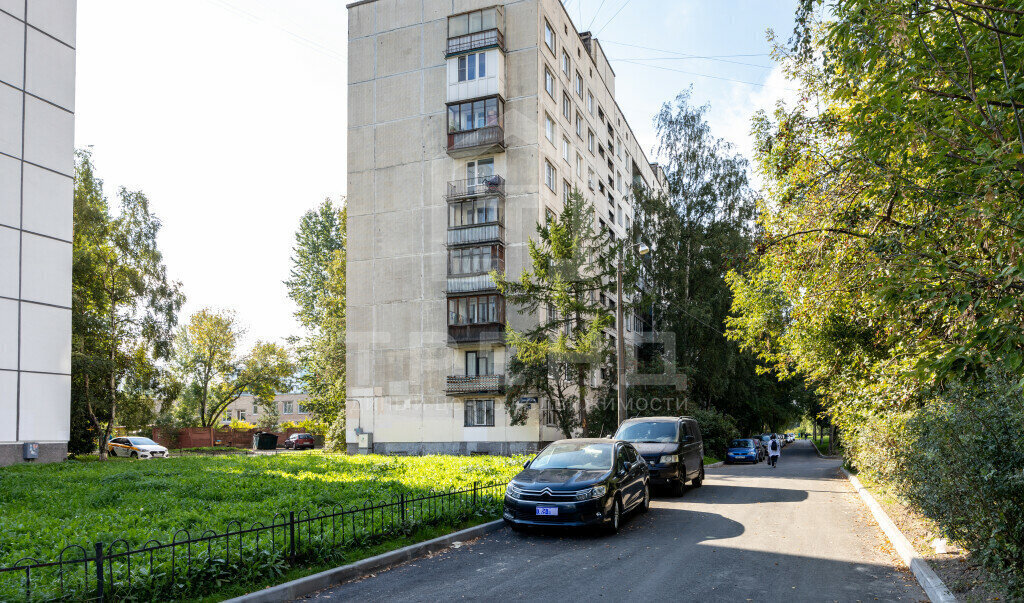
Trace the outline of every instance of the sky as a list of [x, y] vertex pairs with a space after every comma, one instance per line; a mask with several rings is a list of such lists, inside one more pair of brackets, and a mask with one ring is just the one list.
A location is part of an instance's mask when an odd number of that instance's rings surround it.
[[[120, 186], [145, 192], [163, 225], [158, 241], [171, 277], [181, 282], [187, 299], [180, 321], [204, 307], [233, 310], [246, 330], [245, 344], [261, 340], [281, 341], [299, 331], [283, 281], [287, 276], [295, 229], [302, 214], [328, 197], [338, 199], [346, 193], [346, 142], [347, 18], [344, 0], [78, 0], [76, 147], [91, 149], [96, 169], [114, 206]], [[713, 132], [750, 156], [749, 118], [759, 109], [771, 109], [779, 98], [792, 97], [792, 87], [771, 60], [766, 31], [773, 28], [784, 42], [791, 31], [795, 0], [565, 0], [566, 8], [580, 30], [590, 30], [599, 39], [615, 70], [617, 100], [643, 148], [650, 154], [656, 142], [651, 119], [662, 104], [692, 86], [692, 102], [710, 104], [708, 120]]]

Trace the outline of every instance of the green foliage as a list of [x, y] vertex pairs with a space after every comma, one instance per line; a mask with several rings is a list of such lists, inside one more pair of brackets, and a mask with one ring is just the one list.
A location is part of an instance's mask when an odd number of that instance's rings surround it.
[[251, 393], [266, 404], [273, 402], [277, 393], [287, 391], [294, 367], [287, 351], [279, 344], [257, 341], [249, 353], [241, 356], [236, 354], [236, 343], [242, 333], [233, 313], [202, 309], [191, 317], [189, 322], [180, 329], [175, 340], [175, 368], [184, 385], [176, 412], [180, 421], [187, 424], [197, 419], [199, 426], [208, 427], [217, 425], [224, 410], [244, 393]]
[[586, 405], [589, 375], [608, 361], [608, 343], [603, 331], [612, 323], [612, 316], [600, 300], [607, 294], [614, 299], [616, 246], [607, 230], [596, 231], [594, 227], [594, 210], [577, 189], [565, 201], [561, 214], [537, 225], [537, 238], [529, 241], [530, 264], [517, 281], [497, 272], [490, 273], [499, 290], [520, 314], [528, 314], [539, 319], [536, 326], [523, 331], [507, 326], [506, 343], [515, 353], [508, 366], [511, 382], [506, 395], [506, 404], [512, 424], [523, 424], [528, 407], [519, 403], [521, 396], [539, 393], [551, 404], [558, 426], [567, 438], [577, 429], [587, 434]]
[[[760, 205], [758, 258], [729, 277], [734, 295], [730, 334], [782, 375], [801, 374], [822, 394], [828, 419], [842, 432], [844, 445], [861, 470], [901, 484], [915, 504], [964, 543], [1019, 596], [1021, 575], [1019, 517], [1004, 503], [1019, 477], [1009, 469], [1018, 450], [1003, 434], [1019, 433], [1019, 423], [985, 405], [994, 393], [991, 374], [1019, 374], [1024, 360], [1024, 263], [1020, 242], [1024, 226], [1024, 135], [1021, 95], [1024, 75], [1024, 40], [1020, 28], [1021, 3], [843, 0], [829, 3], [801, 0], [789, 71], [801, 84], [800, 102], [754, 121], [759, 167], [766, 181], [766, 200]], [[1005, 471], [996, 464], [995, 442], [1006, 449]]]
[[327, 198], [317, 210], [307, 212], [301, 219], [293, 251], [291, 277], [286, 282], [290, 296], [298, 306], [295, 315], [306, 330], [305, 336], [292, 338], [297, 345], [297, 359], [301, 389], [309, 397], [304, 404], [316, 418], [333, 424], [340, 415], [344, 421], [346, 370], [345, 360], [346, 318], [346, 252], [347, 210], [343, 204], [338, 208]]
[[732, 439], [741, 436], [734, 419], [730, 416], [712, 409], [696, 409], [686, 413], [697, 420], [703, 438], [705, 454], [720, 458], [725, 458], [729, 443]]
[[1019, 383], [993, 373], [980, 383], [969, 384], [957, 383], [945, 388], [920, 409], [887, 417], [874, 417], [858, 430], [851, 456], [858, 467], [871, 477], [889, 484], [939, 525], [946, 535], [963, 545], [1007, 590], [1007, 594], [1014, 600], [1024, 597], [1024, 510], [1020, 502], [1024, 498], [1024, 394]]
[[[246, 526], [258, 521], [270, 526], [276, 513], [357, 508], [404, 496], [417, 496], [445, 490], [506, 481], [520, 470], [524, 457], [401, 457], [304, 454], [272, 456], [230, 456], [173, 458], [159, 461], [70, 462], [47, 465], [20, 465], [0, 469], [0, 566], [7, 567], [25, 556], [52, 561], [65, 545], [78, 543], [90, 550], [91, 544], [123, 538], [134, 550], [152, 538], [167, 543], [182, 527], [197, 537], [207, 529], [223, 532], [234, 519]], [[268, 534], [264, 534], [261, 550], [253, 548], [254, 539], [247, 537], [245, 561], [239, 565], [237, 544], [228, 560], [222, 542], [213, 547], [208, 558], [206, 547], [192, 546], [194, 576], [184, 577], [179, 556], [178, 585], [169, 584], [169, 560], [157, 555], [156, 572], [149, 574], [148, 563], [132, 563], [134, 585], [149, 580], [149, 589], [123, 592], [125, 565], [114, 563], [117, 599], [165, 600], [214, 591], [223, 584], [281, 575], [285, 568], [279, 530], [277, 554], [269, 552]], [[394, 530], [373, 538], [359, 526], [353, 541], [337, 547], [319, 538], [317, 525], [309, 538], [304, 531], [299, 563], [332, 559], [339, 563], [376, 543], [401, 539], [432, 523], [454, 526], [467, 519], [484, 520], [499, 516], [501, 499], [498, 495], [477, 509], [442, 513], [392, 526]], [[23, 599], [21, 575], [0, 574], [0, 600]], [[42, 598], [56, 589], [58, 573], [33, 573], [33, 594]], [[66, 572], [65, 581], [74, 589], [76, 579]], [[346, 541], [353, 540], [352, 532], [347, 530]]]
[[[776, 375], [764, 372], [753, 354], [743, 351], [725, 336], [725, 322], [731, 308], [732, 293], [725, 277], [729, 270], [742, 264], [752, 250], [755, 197], [749, 185], [747, 161], [728, 144], [713, 135], [706, 121], [708, 106], [692, 107], [688, 91], [663, 106], [654, 120], [668, 185], [666, 195], [640, 189], [634, 190], [637, 210], [629, 238], [646, 243], [653, 251], [631, 265], [629, 282], [641, 277], [647, 285], [641, 298], [633, 300], [631, 310], [650, 317], [654, 331], [666, 337], [667, 351], [646, 346], [641, 351], [641, 372], [665, 373], [665, 362], [675, 362], [675, 373], [687, 375], [687, 400], [703, 407], [716, 408], [735, 417], [747, 432], [792, 421], [800, 411], [791, 404], [803, 387], [799, 379], [779, 380]], [[628, 395], [632, 400], [673, 399], [685, 395], [671, 387], [632, 386]]]
[[[119, 421], [134, 426], [145, 424], [153, 415], [159, 388], [160, 364], [169, 357], [171, 334], [184, 298], [178, 283], [169, 280], [156, 240], [162, 223], [149, 211], [149, 202], [143, 193], [119, 189], [119, 212], [112, 216], [103, 193], [102, 181], [97, 178], [88, 152], [79, 151], [76, 155], [72, 281], [72, 424], [74, 431], [68, 448], [73, 452], [86, 452], [94, 447], [93, 438], [105, 441]], [[100, 457], [105, 458], [106, 450], [101, 447]]]

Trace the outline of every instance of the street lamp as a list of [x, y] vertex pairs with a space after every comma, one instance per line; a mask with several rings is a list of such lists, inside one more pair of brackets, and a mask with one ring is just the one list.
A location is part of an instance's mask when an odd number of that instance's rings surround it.
[[620, 425], [627, 419], [625, 372], [625, 348], [623, 322], [623, 256], [626, 249], [637, 248], [639, 255], [643, 256], [650, 252], [650, 248], [642, 243], [638, 243], [621, 250], [617, 262], [616, 274], [617, 279], [616, 316], [617, 344], [617, 353], [616, 357], [617, 367], [617, 408], [618, 424]]

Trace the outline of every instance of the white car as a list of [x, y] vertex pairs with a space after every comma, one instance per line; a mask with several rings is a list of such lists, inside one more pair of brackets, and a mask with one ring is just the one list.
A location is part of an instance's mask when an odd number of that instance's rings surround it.
[[795, 435], [792, 433], [789, 433], [785, 434], [785, 439], [786, 443], [793, 443], [795, 440]]
[[130, 436], [113, 438], [108, 444], [108, 454], [112, 457], [127, 457], [143, 459], [158, 458], [164, 458], [168, 457], [168, 450], [149, 438], [138, 436]]

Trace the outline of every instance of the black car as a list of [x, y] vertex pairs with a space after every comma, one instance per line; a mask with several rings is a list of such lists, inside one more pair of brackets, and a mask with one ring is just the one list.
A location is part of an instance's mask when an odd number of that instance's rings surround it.
[[632, 444], [606, 439], [571, 439], [553, 442], [525, 465], [523, 470], [508, 484], [504, 500], [504, 519], [515, 531], [528, 526], [604, 526], [614, 533], [618, 531], [623, 515], [635, 509], [646, 512], [650, 503], [649, 475], [647, 467]]
[[630, 419], [622, 423], [615, 435], [615, 439], [627, 441], [634, 445], [648, 465], [652, 484], [669, 486], [676, 496], [682, 495], [685, 482], [689, 480], [694, 487], [701, 487], [704, 478], [703, 445], [701, 432], [695, 419], [688, 417], [648, 417]]

